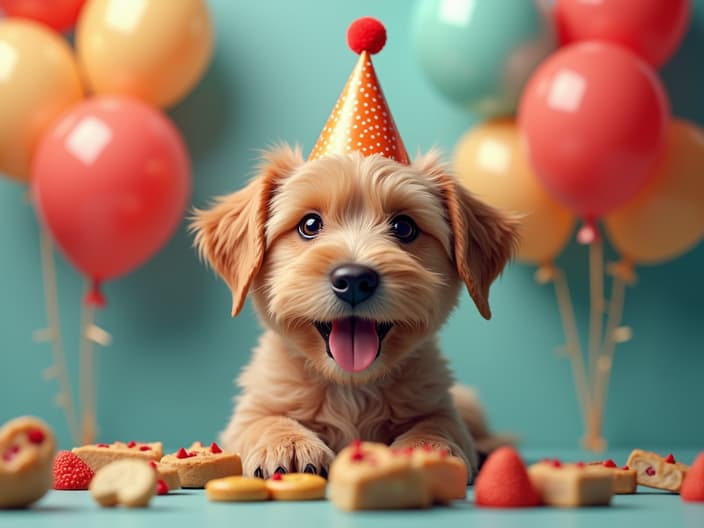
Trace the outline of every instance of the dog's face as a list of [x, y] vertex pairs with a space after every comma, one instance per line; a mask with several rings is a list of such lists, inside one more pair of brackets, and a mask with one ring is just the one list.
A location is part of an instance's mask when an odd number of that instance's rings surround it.
[[259, 174], [245, 189], [221, 199], [211, 211], [198, 212], [194, 224], [198, 248], [233, 291], [233, 315], [238, 313], [251, 284], [251, 296], [262, 321], [292, 344], [294, 353], [303, 355], [311, 367], [336, 382], [369, 383], [400, 367], [419, 345], [436, 333], [457, 301], [460, 285], [464, 282], [483, 316], [489, 318], [488, 288], [509, 257], [515, 241], [515, 224], [475, 199], [443, 171], [432, 154], [407, 167], [380, 156], [364, 157], [357, 153], [303, 162], [299, 152], [283, 147], [268, 154]]

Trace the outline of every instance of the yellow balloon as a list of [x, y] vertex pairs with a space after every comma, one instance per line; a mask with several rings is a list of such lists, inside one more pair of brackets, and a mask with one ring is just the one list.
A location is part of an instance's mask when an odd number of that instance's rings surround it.
[[160, 107], [169, 107], [184, 98], [201, 78], [209, 63], [213, 48], [213, 33], [211, 20], [205, 0], [88, 0], [79, 19], [76, 35], [76, 47], [83, 70], [93, 92], [99, 94], [118, 94], [132, 96]]
[[521, 143], [519, 133], [513, 120], [502, 119], [487, 122], [472, 129], [461, 138], [455, 150], [454, 161], [454, 170], [466, 187], [479, 198], [498, 209], [523, 215], [520, 244], [517, 258], [523, 261], [540, 264], [548, 263], [560, 252], [567, 243], [574, 227], [574, 217], [567, 209], [552, 198], [542, 186], [530, 165]]
[[39, 24], [24, 19], [5, 19], [0, 22], [0, 172], [20, 181], [29, 180], [32, 153], [41, 135], [49, 124], [68, 107], [82, 99], [83, 93], [79, 72], [70, 47], [60, 36]]
[[673, 259], [687, 251], [699, 242], [704, 235], [704, 132], [693, 124], [682, 120], [673, 120], [668, 131], [667, 144], [662, 158], [657, 164], [646, 185], [632, 200], [606, 217], [605, 222], [608, 235], [615, 248], [630, 262], [642, 264], [656, 264]]

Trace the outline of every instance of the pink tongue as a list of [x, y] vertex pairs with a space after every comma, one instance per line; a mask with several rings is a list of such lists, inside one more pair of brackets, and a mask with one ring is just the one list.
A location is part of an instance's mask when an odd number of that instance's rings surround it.
[[374, 322], [356, 318], [347, 318], [333, 321], [332, 328], [329, 338], [329, 346], [334, 359], [340, 367], [349, 372], [360, 372], [369, 367], [374, 361], [378, 351], [379, 341]]

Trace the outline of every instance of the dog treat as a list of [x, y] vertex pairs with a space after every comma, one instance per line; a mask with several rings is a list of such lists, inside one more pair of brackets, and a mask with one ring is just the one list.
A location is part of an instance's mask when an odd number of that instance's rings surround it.
[[106, 465], [96, 472], [89, 488], [94, 499], [103, 507], [112, 507], [118, 505], [134, 508], [147, 506], [156, 492], [157, 482], [156, 473], [146, 461], [132, 459], [121, 459]]
[[80, 458], [95, 472], [107, 465], [115, 461], [125, 459], [133, 459], [145, 461], [153, 460], [158, 461], [162, 458], [163, 454], [162, 442], [146, 443], [140, 443], [133, 441], [127, 443], [121, 442], [115, 442], [111, 444], [101, 443], [81, 446], [73, 448], [72, 452]]
[[549, 506], [566, 507], [574, 507], [604, 505], [610, 504], [614, 489], [614, 481], [612, 472], [606, 468], [595, 466], [590, 466], [583, 463], [571, 464], [563, 464], [557, 460], [540, 462], [531, 466], [528, 470], [529, 477], [540, 496], [543, 503]]
[[682, 485], [680, 492], [682, 500], [689, 502], [704, 502], [704, 452], [701, 452], [697, 457], [687, 474]]
[[474, 486], [476, 506], [503, 508], [514, 508], [538, 506], [541, 502], [540, 496], [536, 490], [528, 474], [525, 464], [517, 451], [510, 447], [501, 447], [489, 455], [477, 477]]
[[0, 508], [15, 508], [26, 507], [40, 499], [52, 487], [52, 464], [55, 451], [55, 438], [51, 429], [45, 422], [33, 417], [20, 417], [7, 422], [0, 430]]
[[443, 449], [438, 450], [427, 445], [415, 449], [391, 450], [393, 455], [409, 456], [412, 464], [423, 472], [428, 482], [433, 501], [437, 503], [443, 503], [466, 498], [468, 475], [466, 466], [460, 458], [449, 455], [448, 451]]
[[637, 483], [644, 486], [678, 493], [686, 476], [689, 467], [687, 465], [677, 462], [672, 454], [664, 458], [657, 453], [634, 449], [628, 458], [627, 465], [637, 471]]
[[161, 464], [177, 469], [182, 488], [203, 488], [208, 481], [224, 477], [241, 475], [242, 467], [239, 455], [223, 451], [218, 445], [214, 443], [209, 447], [195, 447], [187, 450], [181, 447], [177, 452], [164, 456], [161, 460]]
[[268, 500], [270, 497], [270, 492], [264, 480], [259, 478], [246, 477], [240, 476], [231, 476], [208, 481], [205, 486], [205, 491], [209, 500], [219, 502], [243, 502]]
[[635, 469], [632, 469], [628, 466], [619, 467], [613, 460], [609, 459], [608, 460], [591, 462], [586, 465], [591, 466], [602, 467], [610, 470], [613, 476], [614, 492], [616, 494], [632, 494], [636, 492], [637, 486], [637, 473]]
[[159, 463], [152, 460], [153, 461], [149, 461], [149, 465], [155, 470], [157, 478], [157, 483], [161, 481], [165, 484], [169, 491], [177, 490], [181, 488], [181, 484], [179, 475], [177, 469], [171, 466]]
[[94, 475], [94, 473], [88, 465], [77, 456], [69, 451], [60, 451], [56, 456], [53, 463], [53, 488], [57, 490], [87, 490]]
[[414, 508], [430, 507], [433, 500], [427, 478], [423, 471], [410, 461], [410, 457], [394, 455], [386, 445], [368, 442], [355, 442], [340, 452], [331, 465], [329, 475], [329, 497], [336, 506], [343, 510], [351, 511], [356, 510]]
[[293, 473], [287, 474], [275, 473], [270, 479], [266, 480], [266, 486], [272, 498], [276, 500], [292, 501], [305, 500], [315, 500], [324, 499], [327, 482], [324, 478], [318, 475], [303, 473]]

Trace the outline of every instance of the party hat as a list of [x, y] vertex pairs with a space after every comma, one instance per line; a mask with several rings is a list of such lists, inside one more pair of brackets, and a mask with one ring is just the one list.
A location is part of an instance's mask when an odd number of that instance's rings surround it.
[[371, 60], [371, 55], [381, 51], [386, 41], [386, 30], [379, 20], [365, 16], [353, 22], [348, 29], [347, 38], [349, 47], [360, 56], [326, 124], [309, 157], [310, 161], [332, 153], [347, 154], [356, 151], [365, 156], [379, 154], [403, 164], [410, 164], [406, 150], [398, 133]]

